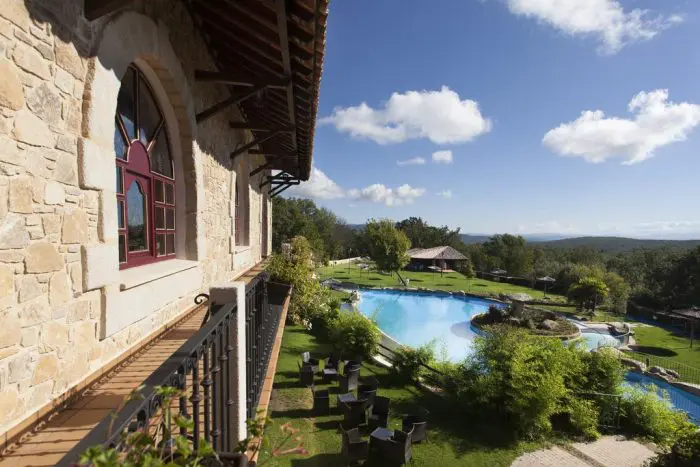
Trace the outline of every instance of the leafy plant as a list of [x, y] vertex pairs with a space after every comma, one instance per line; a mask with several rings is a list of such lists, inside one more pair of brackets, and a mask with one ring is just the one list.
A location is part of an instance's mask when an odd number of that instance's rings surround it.
[[607, 297], [609, 292], [608, 286], [602, 280], [592, 276], [588, 276], [581, 279], [570, 287], [568, 293], [569, 300], [577, 304], [580, 309], [589, 311], [591, 314], [595, 312], [596, 305]]
[[673, 445], [669, 451], [661, 453], [648, 463], [648, 467], [691, 467], [700, 465], [700, 431], [688, 432], [681, 435]]
[[670, 448], [677, 440], [696, 430], [694, 425], [688, 421], [686, 413], [674, 410], [670, 405], [668, 393], [664, 391], [659, 394], [651, 385], [647, 391], [639, 389], [630, 389], [626, 391], [622, 406], [622, 415], [623, 427], [629, 434], [647, 437], [663, 448]]
[[571, 427], [575, 433], [582, 435], [589, 440], [597, 439], [600, 435], [597, 428], [599, 420], [599, 410], [594, 401], [577, 398], [573, 398], [569, 400], [567, 410]]
[[367, 224], [365, 230], [366, 243], [372, 259], [376, 264], [377, 268], [384, 271], [396, 272], [402, 283], [406, 284], [399, 272], [409, 261], [407, 251], [410, 247], [410, 241], [404, 232], [397, 229], [392, 221], [387, 219], [381, 220], [376, 220], [372, 219]]
[[360, 356], [368, 358], [376, 354], [381, 336], [376, 324], [358, 312], [353, 311], [351, 312], [341, 312], [330, 324], [329, 334], [332, 344], [345, 355], [350, 356]]
[[413, 382], [417, 381], [423, 369], [423, 365], [427, 365], [433, 362], [435, 358], [434, 344], [430, 343], [425, 345], [421, 346], [416, 349], [404, 346], [400, 348], [396, 351], [392, 369], [399, 378], [406, 382]]

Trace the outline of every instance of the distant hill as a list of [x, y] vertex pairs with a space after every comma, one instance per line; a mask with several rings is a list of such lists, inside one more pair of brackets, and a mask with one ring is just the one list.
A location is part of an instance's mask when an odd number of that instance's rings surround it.
[[621, 237], [597, 237], [590, 236], [584, 237], [569, 238], [545, 242], [541, 242], [541, 245], [553, 248], [568, 249], [583, 246], [591, 247], [604, 252], [616, 253], [634, 250], [640, 248], [669, 248], [681, 250], [689, 249], [700, 246], [700, 240], [667, 240], [637, 239]]
[[466, 245], [474, 244], [483, 243], [488, 240], [489, 236], [487, 235], [477, 235], [465, 234], [461, 234], [460, 236], [463, 243], [468, 244]]
[[[522, 236], [529, 242], [535, 243], [551, 241], [556, 240], [566, 239], [567, 237], [563, 235], [559, 234], [526, 234]], [[465, 244], [471, 244], [482, 243], [486, 241], [491, 235], [479, 234], [461, 234], [460, 236], [462, 240]]]

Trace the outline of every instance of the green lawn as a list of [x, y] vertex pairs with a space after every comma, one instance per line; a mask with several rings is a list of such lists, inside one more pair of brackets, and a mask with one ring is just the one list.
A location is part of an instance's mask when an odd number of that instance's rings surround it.
[[[497, 296], [502, 293], [525, 293], [538, 300], [543, 299], [544, 295], [543, 291], [517, 285], [474, 278], [469, 279], [459, 272], [446, 273], [420, 272], [401, 271], [401, 276], [405, 279], [410, 279], [409, 285], [413, 287], [420, 287], [450, 291], [456, 291], [463, 290], [470, 293], [487, 296]], [[350, 282], [363, 286], [401, 286], [400, 281], [396, 276], [375, 271], [364, 271], [353, 265], [342, 265], [317, 268], [317, 274], [321, 280], [329, 278]], [[566, 302], [565, 297], [548, 293], [547, 298], [553, 302]]]
[[[536, 449], [541, 446], [533, 443], [510, 443], [506, 441], [507, 435], [491, 424], [486, 426], [461, 418], [447, 402], [440, 397], [411, 386], [397, 385], [387, 370], [371, 364], [364, 364], [360, 376], [374, 375], [380, 382], [379, 395], [389, 397], [391, 401], [390, 429], [400, 428], [400, 414], [412, 412], [416, 407], [425, 407], [430, 411], [429, 424], [429, 441], [413, 445], [413, 466], [508, 466], [522, 452]], [[297, 326], [286, 326], [285, 333], [277, 367], [270, 409], [274, 424], [267, 430], [272, 447], [281, 437], [280, 425], [290, 422], [293, 427], [299, 429], [305, 447], [309, 452], [308, 457], [299, 455], [270, 458], [268, 448], [261, 453], [261, 461], [270, 466], [321, 467], [345, 465], [340, 455], [341, 436], [337, 429], [342, 418], [336, 410], [337, 383], [331, 387], [331, 415], [315, 417], [312, 413], [312, 397], [310, 389], [300, 387], [297, 367], [302, 352], [311, 351], [315, 356], [322, 357], [330, 352], [330, 345], [321, 342], [304, 329]], [[368, 434], [365, 430], [363, 437], [368, 440]]]

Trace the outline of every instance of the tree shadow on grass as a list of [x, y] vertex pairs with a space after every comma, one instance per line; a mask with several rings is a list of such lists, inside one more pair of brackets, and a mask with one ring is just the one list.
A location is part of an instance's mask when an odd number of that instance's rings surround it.
[[678, 353], [668, 348], [659, 347], [653, 346], [635, 345], [632, 350], [656, 356], [665, 357], [670, 357], [677, 356]]
[[381, 278], [375, 277], [372, 277], [368, 278], [369, 280], [374, 281], [379, 281], [383, 279]]
[[291, 459], [291, 467], [306, 467], [329, 466], [338, 466], [347, 465], [347, 462], [343, 458], [340, 453], [325, 453], [321, 454], [318, 454], [304, 458], [298, 459]]
[[481, 287], [487, 287], [487, 285], [485, 284], [475, 283], [477, 284], [472, 284], [472, 286]]
[[447, 287], [452, 286], [455, 284], [449, 283], [437, 283], [436, 286], [441, 287]]

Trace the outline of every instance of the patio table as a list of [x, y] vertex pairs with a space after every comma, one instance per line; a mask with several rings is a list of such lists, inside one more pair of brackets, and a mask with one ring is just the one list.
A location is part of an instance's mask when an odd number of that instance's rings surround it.
[[357, 400], [354, 394], [350, 393], [346, 393], [348, 394], [342, 394], [337, 396], [338, 403], [339, 402], [345, 403], [352, 402], [353, 402]]

